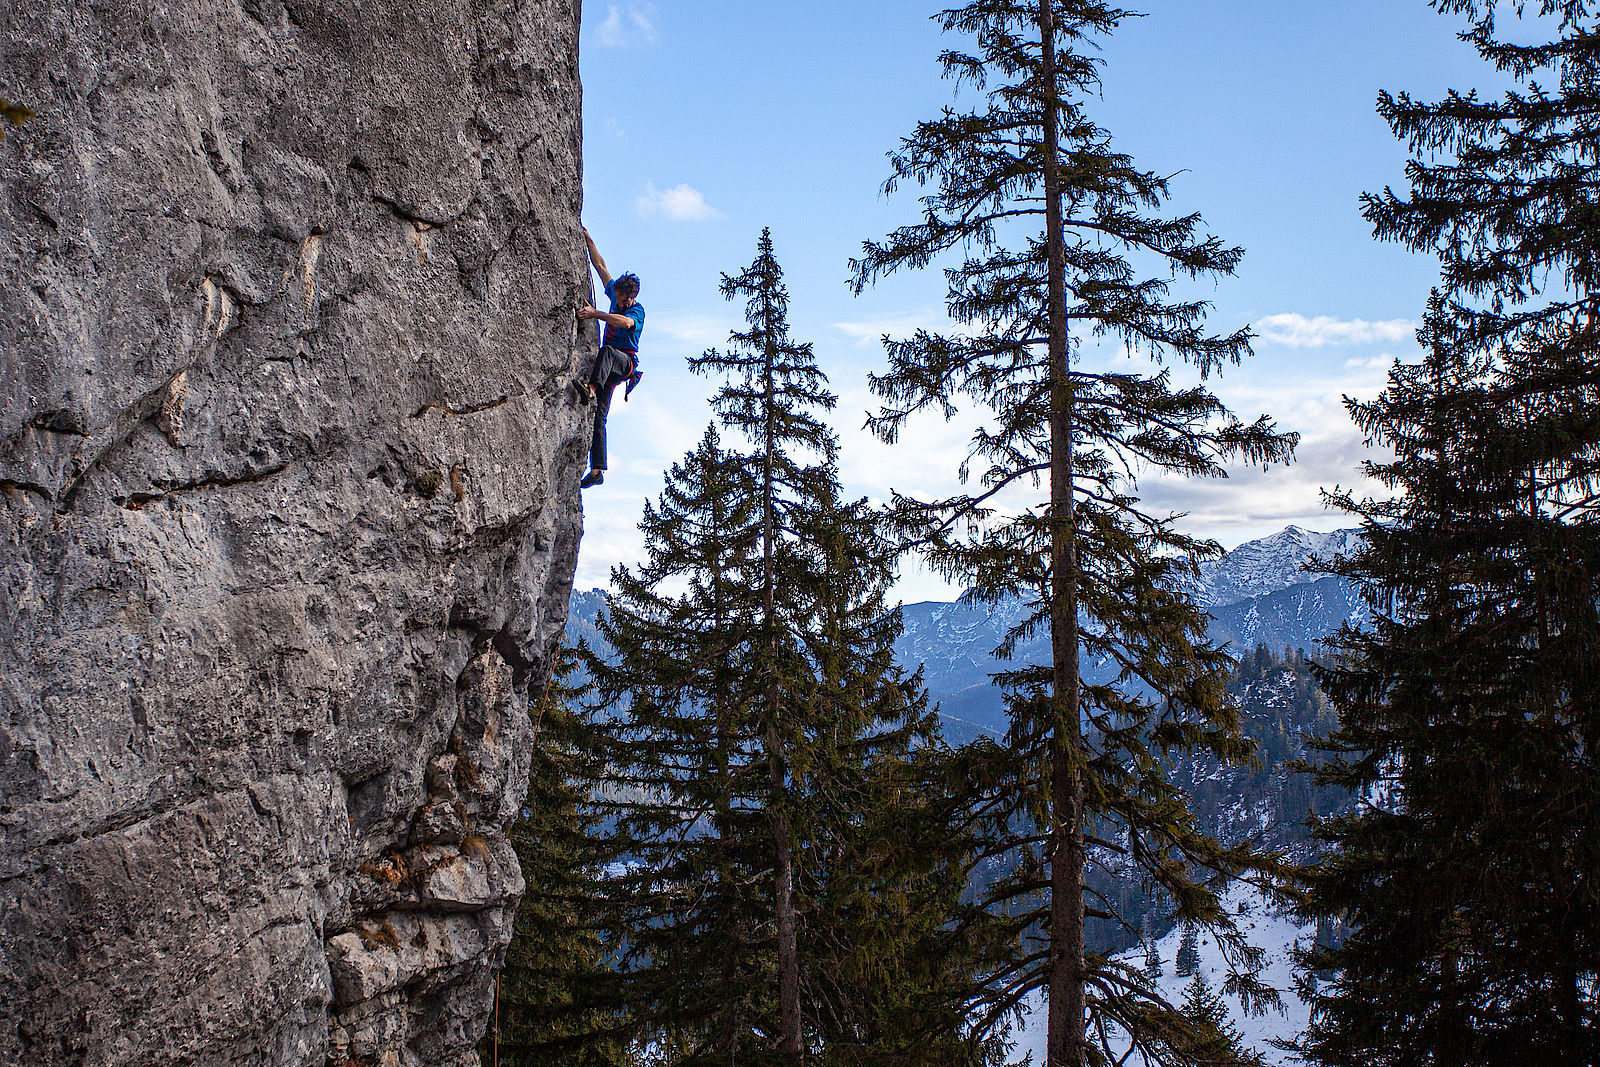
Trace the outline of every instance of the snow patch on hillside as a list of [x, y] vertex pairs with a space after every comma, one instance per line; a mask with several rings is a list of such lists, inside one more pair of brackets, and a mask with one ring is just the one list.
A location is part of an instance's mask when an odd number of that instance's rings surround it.
[[[1281, 993], [1282, 1011], [1269, 1010], [1264, 1014], [1247, 1018], [1236, 999], [1222, 995], [1232, 1022], [1241, 1035], [1243, 1045], [1258, 1052], [1266, 1063], [1283, 1067], [1299, 1062], [1291, 1055], [1274, 1049], [1272, 1040], [1293, 1038], [1306, 1030], [1310, 1009], [1293, 991], [1293, 950], [1309, 946], [1314, 928], [1277, 913], [1252, 886], [1235, 882], [1224, 895], [1227, 908], [1236, 915], [1239, 927], [1251, 945], [1263, 949], [1265, 956], [1261, 979]], [[1019, 1065], [1030, 1052], [1034, 1067], [1045, 1063], [1046, 1013], [1042, 997], [1037, 993], [1030, 1003], [1030, 1013], [1018, 1031], [1018, 1042], [1009, 1060]], [[1175, 928], [1157, 942], [1163, 972], [1157, 983], [1161, 994], [1170, 1004], [1181, 1005], [1189, 978], [1176, 976], [1175, 960], [1182, 935], [1182, 928]], [[1228, 972], [1220, 950], [1211, 936], [1202, 931], [1199, 935], [1199, 969], [1212, 991], [1220, 990]], [[1134, 947], [1118, 957], [1131, 966], [1143, 968], [1145, 957], [1144, 947]], [[1128, 1062], [1137, 1065], [1136, 1056]]]

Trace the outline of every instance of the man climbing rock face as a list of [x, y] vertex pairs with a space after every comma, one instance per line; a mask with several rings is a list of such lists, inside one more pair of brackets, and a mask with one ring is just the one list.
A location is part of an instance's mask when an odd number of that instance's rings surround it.
[[638, 277], [628, 272], [614, 280], [586, 227], [583, 231], [591, 264], [603, 283], [605, 295], [611, 300], [609, 312], [602, 312], [588, 303], [577, 310], [578, 319], [600, 319], [606, 326], [593, 370], [580, 386], [582, 400], [596, 402], [590, 457], [590, 469], [579, 485], [582, 489], [603, 483], [607, 464], [606, 423], [613, 391], [616, 386], [626, 380], [625, 400], [642, 377], [638, 357], [638, 347], [646, 311], [637, 301], [640, 285]]

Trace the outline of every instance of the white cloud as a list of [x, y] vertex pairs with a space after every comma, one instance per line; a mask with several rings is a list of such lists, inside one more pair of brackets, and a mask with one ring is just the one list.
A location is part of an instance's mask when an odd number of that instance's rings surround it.
[[597, 38], [601, 44], [607, 47], [620, 47], [623, 41], [622, 34], [623, 22], [622, 13], [618, 6], [611, 4], [607, 17], [597, 25], [595, 32]]
[[629, 510], [597, 508], [586, 500], [583, 537], [580, 546], [578, 563], [574, 579], [574, 589], [604, 588], [609, 585], [611, 568], [619, 564], [637, 566], [644, 558], [642, 538], [638, 530], [638, 498], [628, 497]]
[[1383, 494], [1382, 486], [1368, 481], [1359, 469], [1362, 459], [1384, 459], [1384, 452], [1367, 446], [1360, 433], [1346, 421], [1345, 427], [1301, 426], [1304, 435], [1296, 452], [1295, 464], [1262, 469], [1238, 466], [1227, 479], [1194, 479], [1157, 475], [1140, 480], [1140, 495], [1152, 511], [1184, 513], [1180, 526], [1187, 531], [1213, 538], [1229, 546], [1292, 524], [1323, 531], [1357, 524], [1354, 516], [1327, 507], [1321, 493], [1336, 486], [1356, 490], [1356, 495]]
[[643, 47], [655, 44], [658, 35], [656, 6], [646, 0], [632, 0], [624, 5], [608, 4], [607, 16], [595, 28], [596, 39], [603, 47], [614, 48]]
[[1337, 346], [1381, 342], [1399, 342], [1411, 338], [1417, 328], [1414, 322], [1401, 319], [1372, 322], [1360, 319], [1342, 320], [1327, 316], [1308, 317], [1295, 313], [1272, 314], [1258, 320], [1254, 325], [1262, 341], [1293, 347], [1318, 348], [1331, 345]]
[[918, 311], [884, 316], [867, 320], [833, 323], [834, 328], [845, 334], [859, 347], [877, 346], [885, 335], [897, 339], [911, 337], [919, 328], [934, 331], [951, 331], [952, 324], [943, 309]]
[[1185, 513], [1181, 528], [1231, 546], [1292, 524], [1323, 531], [1355, 525], [1355, 517], [1326, 507], [1321, 492], [1339, 485], [1358, 495], [1386, 495], [1382, 486], [1366, 479], [1359, 466], [1363, 459], [1387, 459], [1386, 450], [1368, 445], [1345, 409], [1344, 395], [1370, 398], [1382, 390], [1391, 355], [1364, 362], [1358, 373], [1333, 377], [1225, 377], [1216, 385], [1220, 397], [1247, 422], [1263, 411], [1272, 414], [1279, 429], [1301, 433], [1294, 464], [1261, 470], [1238, 465], [1226, 479], [1192, 479], [1152, 474], [1141, 479], [1140, 494], [1153, 510]]
[[[1338, 486], [1381, 495], [1383, 488], [1366, 480], [1359, 468], [1361, 459], [1385, 457], [1384, 450], [1369, 447], [1344, 408], [1343, 394], [1371, 397], [1381, 390], [1389, 358], [1356, 374], [1321, 377], [1236, 374], [1212, 383], [1227, 404], [1247, 421], [1264, 411], [1273, 414], [1280, 429], [1301, 432], [1295, 464], [1262, 470], [1238, 465], [1226, 479], [1193, 479], [1141, 470], [1136, 493], [1153, 513], [1184, 512], [1179, 528], [1233, 546], [1292, 524], [1323, 531], [1354, 525], [1354, 517], [1325, 507], [1321, 490]], [[979, 414], [966, 411], [950, 424], [931, 413], [912, 419], [898, 445], [885, 445], [851, 429], [850, 413], [877, 405], [864, 388], [843, 389], [838, 419], [844, 440], [843, 473], [849, 490], [885, 500], [889, 488], [925, 497], [946, 495], [959, 490], [955, 474]], [[1004, 510], [1042, 503], [1047, 490], [1028, 485], [994, 501]], [[910, 599], [936, 594], [919, 587], [900, 593]], [[1109, 345], [1102, 355], [1115, 361], [1121, 353]]]
[[842, 438], [841, 471], [852, 492], [864, 493], [878, 500], [887, 500], [892, 490], [930, 496], [947, 494], [955, 482], [956, 471], [965, 456], [975, 420], [961, 415], [950, 423], [934, 412], [923, 413], [908, 420], [895, 444], [885, 444], [863, 426], [868, 416], [880, 410], [880, 401], [863, 382], [839, 389], [839, 404], [831, 420]]
[[729, 334], [737, 325], [732, 319], [722, 315], [687, 312], [665, 312], [651, 316], [649, 326], [656, 338], [664, 337], [670, 341], [678, 343], [676, 347], [686, 350], [687, 354], [697, 354], [707, 348], [726, 345]]
[[635, 199], [635, 210], [645, 217], [658, 217], [677, 222], [702, 222], [723, 218], [723, 214], [707, 203], [703, 194], [687, 184], [680, 184], [667, 190], [658, 190], [653, 183], [647, 183], [645, 191]]

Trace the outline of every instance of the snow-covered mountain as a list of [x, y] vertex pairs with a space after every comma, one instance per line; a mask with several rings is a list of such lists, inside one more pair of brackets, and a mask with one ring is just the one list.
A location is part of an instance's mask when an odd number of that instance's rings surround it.
[[1315, 581], [1323, 575], [1305, 570], [1312, 559], [1331, 560], [1350, 555], [1362, 543], [1359, 529], [1347, 529], [1326, 533], [1310, 531], [1292, 525], [1266, 538], [1244, 543], [1221, 558], [1202, 565], [1200, 576], [1194, 587], [1196, 603], [1207, 609], [1225, 606]]
[[1323, 576], [1316, 580], [1294, 585], [1271, 593], [1247, 598], [1223, 605], [1213, 605], [1209, 610], [1212, 620], [1209, 631], [1213, 639], [1226, 642], [1236, 655], [1242, 655], [1262, 643], [1278, 651], [1288, 647], [1311, 651], [1345, 622], [1358, 626], [1367, 616], [1367, 609], [1354, 585], [1337, 577]]
[[[1344, 579], [1305, 569], [1308, 561], [1345, 556], [1361, 543], [1358, 529], [1321, 533], [1292, 526], [1266, 538], [1246, 543], [1204, 566], [1193, 590], [1196, 600], [1212, 615], [1211, 636], [1241, 655], [1262, 643], [1279, 652], [1286, 647], [1312, 650], [1346, 621], [1359, 624], [1366, 611], [1353, 586]], [[990, 607], [944, 602], [923, 602], [903, 607], [904, 631], [896, 646], [897, 656], [906, 667], [922, 666], [929, 694], [939, 702], [953, 738], [967, 738], [975, 731], [1003, 732], [1005, 720], [999, 694], [989, 677], [1006, 666], [991, 655], [1008, 629], [1022, 617], [1023, 607], [1016, 601]], [[1049, 634], [1041, 633], [1018, 645], [1012, 663], [1048, 662]], [[1109, 679], [1113, 672], [1109, 664], [1084, 663], [1085, 678], [1095, 683]]]
[[[1312, 558], [1330, 559], [1347, 554], [1361, 541], [1358, 529], [1320, 533], [1292, 526], [1276, 534], [1244, 544], [1204, 566], [1193, 589], [1196, 600], [1212, 615], [1211, 637], [1228, 643], [1238, 655], [1264, 644], [1275, 650], [1294, 648], [1313, 649], [1346, 620], [1358, 623], [1366, 611], [1348, 581], [1304, 569]], [[1022, 617], [1022, 605], [1015, 601], [991, 607], [945, 602], [923, 602], [903, 606], [904, 633], [896, 643], [896, 655], [907, 668], [922, 667], [929, 695], [939, 703], [953, 740], [967, 739], [980, 732], [1002, 733], [1006, 724], [999, 693], [989, 677], [1006, 666], [991, 655], [1009, 628]], [[606, 602], [604, 592], [593, 590], [572, 594], [568, 638], [594, 637], [594, 620]], [[1041, 633], [1018, 645], [1013, 663], [1044, 663], [1049, 656], [1048, 635]], [[1094, 683], [1111, 678], [1110, 664], [1084, 663], [1085, 677]]]

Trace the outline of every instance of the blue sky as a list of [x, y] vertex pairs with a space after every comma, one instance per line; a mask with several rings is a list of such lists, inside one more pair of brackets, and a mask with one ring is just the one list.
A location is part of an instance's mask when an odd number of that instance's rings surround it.
[[[787, 5], [699, 0], [585, 0], [582, 42], [585, 95], [585, 220], [614, 272], [639, 272], [648, 319], [642, 349], [646, 380], [627, 405], [618, 398], [610, 421], [612, 465], [605, 485], [585, 492], [586, 531], [577, 579], [580, 588], [606, 584], [610, 567], [642, 557], [636, 523], [644, 500], [659, 495], [663, 472], [695, 442], [710, 417], [706, 399], [717, 383], [690, 375], [683, 360], [723, 341], [742, 311], [719, 297], [718, 278], [749, 263], [761, 228], [769, 225], [790, 286], [793, 335], [812, 342], [837, 394], [845, 484], [855, 494], [886, 500], [889, 490], [950, 493], [971, 424], [928, 419], [890, 449], [858, 430], [872, 399], [865, 376], [882, 364], [879, 335], [943, 324], [944, 279], [934, 270], [894, 277], [853, 298], [846, 285], [848, 259], [861, 245], [918, 216], [916, 190], [880, 195], [890, 152], [920, 119], [976, 99], [940, 78], [936, 57], [946, 45], [923, 0], [819, 0]], [[1404, 183], [1405, 153], [1373, 110], [1380, 87], [1431, 99], [1447, 88], [1493, 88], [1499, 83], [1456, 34], [1461, 20], [1436, 14], [1421, 0], [1346, 0], [1331, 5], [1261, 0], [1148, 0], [1105, 46], [1104, 93], [1094, 108], [1118, 148], [1149, 169], [1173, 174], [1173, 211], [1201, 211], [1210, 230], [1247, 250], [1237, 277], [1201, 287], [1219, 331], [1253, 323], [1260, 335], [1254, 358], [1224, 375], [1215, 390], [1244, 418], [1266, 411], [1303, 436], [1296, 466], [1199, 484], [1147, 480], [1140, 488], [1153, 507], [1187, 513], [1184, 526], [1230, 546], [1292, 523], [1325, 530], [1352, 523], [1320, 505], [1319, 487], [1354, 484], [1363, 444], [1341, 408], [1341, 395], [1375, 396], [1393, 357], [1412, 358], [1414, 325], [1436, 273], [1435, 260], [1374, 242], [1357, 206], [1361, 192]], [[898, 590], [907, 601], [950, 598], [955, 589], [909, 566]], [[1115, 361], [1115, 352], [1084, 351], [1087, 363]]]

